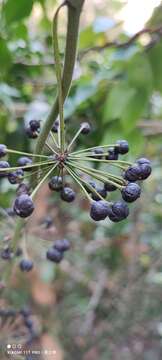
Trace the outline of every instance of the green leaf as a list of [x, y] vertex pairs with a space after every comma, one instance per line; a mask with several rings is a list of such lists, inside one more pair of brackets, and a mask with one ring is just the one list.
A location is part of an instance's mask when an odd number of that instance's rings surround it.
[[108, 96], [104, 105], [103, 117], [103, 121], [106, 122], [117, 119], [121, 118], [121, 117], [124, 111], [125, 112], [128, 105], [131, 100], [135, 95], [136, 94], [136, 90], [135, 89], [130, 87], [127, 82], [122, 82], [118, 84], [117, 84], [113, 87], [108, 95]]
[[12, 0], [8, 0], [5, 4], [3, 9], [6, 20], [9, 24], [12, 22], [19, 21], [24, 18], [30, 15], [33, 5], [33, 0], [18, 0], [14, 1]]
[[155, 90], [162, 92], [162, 41], [157, 44], [151, 49], [150, 49], [149, 53], [148, 53], [151, 65], [154, 78], [154, 86]]
[[142, 53], [136, 53], [130, 61], [129, 61], [127, 69], [128, 81], [131, 86], [136, 87], [143, 87], [147, 88], [147, 91], [151, 91], [153, 84], [153, 78], [152, 69], [150, 65], [150, 63], [146, 54]]
[[143, 89], [136, 89], [133, 95], [129, 100], [126, 107], [124, 108], [121, 114], [121, 123], [125, 131], [129, 133], [132, 129], [136, 127], [136, 124], [137, 122], [143, 114], [145, 110], [149, 100], [149, 93], [147, 90]]
[[1, 38], [0, 39], [0, 72], [2, 73], [6, 72], [9, 68], [11, 64], [11, 54], [8, 48], [5, 40]]
[[122, 125], [126, 132], [131, 131], [135, 127], [136, 123], [144, 111], [148, 102], [149, 96], [149, 92], [143, 88], [139, 89], [134, 88], [130, 86], [127, 82], [123, 81], [120, 83], [115, 85], [110, 92], [104, 106], [103, 118], [103, 122], [105, 123], [116, 119], [120, 119]]

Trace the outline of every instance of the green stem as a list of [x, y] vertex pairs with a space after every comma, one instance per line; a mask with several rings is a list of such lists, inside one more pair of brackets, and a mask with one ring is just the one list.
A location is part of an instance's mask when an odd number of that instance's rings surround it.
[[[69, 155], [69, 159], [84, 161], [89, 161], [103, 163], [109, 163], [111, 165], [119, 167], [120, 164], [121, 165], [125, 165], [127, 167], [128, 165], [129, 167], [130, 163], [125, 161], [115, 160], [98, 159], [97, 159], [90, 157], [76, 157]], [[120, 166], [123, 170], [125, 167], [121, 166]]]
[[79, 180], [78, 177], [75, 172], [70, 169], [69, 166], [64, 165], [65, 168], [77, 183], [81, 188], [85, 194], [89, 201], [93, 201], [92, 200], [90, 196], [82, 184], [79, 177]]
[[7, 149], [7, 153], [22, 155], [32, 157], [36, 157], [34, 156], [38, 157], [47, 158], [49, 157], [46, 155], [42, 155], [29, 153], [15, 150], [9, 149]]
[[[68, 23], [66, 41], [65, 59], [62, 80], [63, 102], [64, 102], [69, 92], [71, 84], [73, 73], [75, 63], [77, 48], [78, 37], [79, 23], [82, 6], [84, 1], [82, 1], [82, 5], [77, 8], [73, 8], [72, 6], [68, 6]], [[41, 154], [43, 150], [46, 140], [54, 122], [56, 119], [59, 113], [58, 96], [53, 105], [50, 113], [46, 121], [38, 138], [35, 151], [35, 154]], [[76, 3], [77, 5], [77, 0]]]
[[44, 182], [53, 171], [57, 166], [58, 165], [58, 161], [52, 168], [52, 169], [49, 170], [37, 185], [35, 189], [33, 191], [31, 195], [32, 200], [33, 199], [39, 189]]
[[58, 94], [59, 112], [60, 118], [59, 125], [59, 129], [60, 141], [59, 139], [61, 151], [63, 154], [65, 147], [65, 126], [64, 119], [63, 100], [62, 81], [62, 72], [60, 58], [59, 52], [58, 35], [58, 29], [57, 31], [58, 25], [58, 17], [60, 9], [64, 6], [65, 6], [65, 3], [63, 3], [57, 10], [53, 20], [53, 38], [54, 56], [55, 64], [56, 74], [58, 89]]

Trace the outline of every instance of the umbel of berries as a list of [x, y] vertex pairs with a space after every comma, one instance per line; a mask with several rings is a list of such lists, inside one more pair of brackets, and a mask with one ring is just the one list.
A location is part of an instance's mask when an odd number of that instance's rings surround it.
[[[125, 220], [129, 214], [129, 204], [137, 200], [141, 195], [141, 182], [149, 177], [152, 171], [150, 161], [144, 157], [132, 162], [126, 158], [127, 154], [131, 148], [126, 139], [120, 139], [115, 142], [113, 141], [108, 144], [101, 144], [85, 148], [84, 143], [88, 141], [88, 135], [93, 134], [93, 118], [91, 123], [85, 117], [74, 133], [73, 137], [69, 141], [68, 126], [64, 119], [64, 103], [69, 92], [76, 54], [73, 54], [73, 58], [69, 57], [69, 52], [65, 51], [65, 59], [60, 59], [60, 53], [58, 37], [58, 19], [62, 5], [57, 10], [53, 20], [53, 34], [54, 58], [56, 73], [58, 95], [49, 115], [41, 130], [39, 119], [34, 119], [30, 121], [26, 129], [26, 133], [29, 138], [33, 139], [37, 138], [34, 153], [20, 151], [20, 149], [11, 150], [5, 144], [0, 144], [0, 177], [2, 182], [8, 180], [11, 185], [19, 185], [16, 191], [17, 195], [13, 207], [15, 214], [22, 218], [26, 218], [33, 214], [34, 208], [34, 199], [43, 183], [48, 183], [47, 187], [51, 190], [50, 199], [52, 205], [57, 206], [61, 199], [67, 203], [66, 208], [71, 205], [75, 213], [75, 206], [73, 202], [77, 196], [73, 182], [80, 189], [89, 202], [90, 206], [90, 216], [93, 221], [110, 221], [117, 222]], [[68, 248], [68, 242], [64, 240], [64, 242], [57, 241], [46, 253], [47, 259], [58, 264], [64, 257], [65, 252]], [[20, 262], [20, 267], [22, 271], [29, 271], [33, 265], [25, 258]], [[77, 48], [77, 36], [73, 36], [74, 30], [72, 26], [68, 28], [68, 38], [72, 39], [75, 43], [72, 48]], [[14, 154], [18, 157], [17, 164], [10, 165], [10, 154]], [[72, 13], [75, 19], [78, 24], [78, 11], [67, 11], [68, 17]], [[71, 7], [71, 1], [64, 1], [63, 6]], [[115, 191], [116, 199], [117, 200], [113, 201], [112, 192]], [[81, 200], [80, 195], [78, 193], [78, 204]], [[71, 44], [67, 43], [65, 48], [68, 49]], [[62, 74], [62, 63], [64, 63], [64, 69]], [[66, 67], [69, 69], [66, 76]], [[73, 148], [78, 144], [78, 148]]]

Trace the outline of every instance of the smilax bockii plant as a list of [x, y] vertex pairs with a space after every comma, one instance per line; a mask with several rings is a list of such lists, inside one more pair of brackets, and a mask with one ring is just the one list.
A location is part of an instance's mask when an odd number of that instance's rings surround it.
[[[65, 126], [64, 115], [64, 103], [69, 91], [72, 78], [76, 55], [79, 21], [84, 0], [66, 0], [56, 11], [53, 22], [53, 40], [55, 67], [58, 89], [58, 95], [50, 113], [42, 128], [39, 120], [32, 119], [25, 131], [28, 137], [33, 139], [37, 139], [35, 153], [27, 153], [9, 149], [4, 145], [0, 144], [0, 157], [2, 158], [13, 153], [21, 155], [16, 166], [12, 166], [5, 160], [0, 160], [0, 177], [8, 177], [10, 184], [18, 184], [17, 195], [13, 205], [14, 214], [23, 219], [27, 218], [34, 212], [34, 197], [43, 183], [48, 179], [48, 183], [50, 190], [60, 193], [60, 199], [70, 203], [74, 201], [76, 197], [76, 193], [66, 181], [66, 176], [69, 175], [76, 182], [80, 189], [88, 199], [90, 204], [90, 216], [95, 221], [99, 221], [108, 218], [114, 222], [119, 222], [127, 218], [129, 214], [129, 210], [128, 203], [133, 202], [139, 198], [141, 194], [141, 190], [139, 182], [148, 178], [151, 173], [151, 168], [150, 161], [144, 158], [138, 159], [134, 164], [120, 159], [119, 157], [128, 153], [129, 147], [127, 140], [119, 140], [112, 144], [72, 151], [78, 137], [80, 136], [84, 137], [91, 133], [91, 127], [89, 123], [83, 122], [77, 130], [70, 142], [67, 142], [66, 134], [67, 130]], [[60, 59], [58, 39], [58, 19], [60, 11], [66, 5], [68, 12], [68, 23], [64, 64], [62, 70], [62, 64]], [[68, 239], [57, 240], [53, 246], [47, 251], [47, 259], [58, 264], [63, 258], [65, 252], [71, 247]], [[16, 251], [24, 222], [21, 219], [17, 224], [15, 233], [11, 242], [12, 252]], [[30, 271], [33, 267], [33, 262], [29, 259], [25, 250], [19, 264], [21, 271]], [[110, 194], [114, 191], [119, 191], [120, 197], [118, 201], [112, 202]], [[11, 251], [5, 248], [6, 254], [6, 258], [11, 258]], [[112, 171], [115, 167], [119, 173]], [[97, 168], [93, 165], [98, 164]]]

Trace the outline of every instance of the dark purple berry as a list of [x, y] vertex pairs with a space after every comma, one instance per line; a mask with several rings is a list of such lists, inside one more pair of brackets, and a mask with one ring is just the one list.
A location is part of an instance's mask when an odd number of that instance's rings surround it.
[[52, 132], [57, 133], [58, 131], [59, 126], [59, 122], [60, 121], [56, 120], [53, 125], [51, 129]]
[[91, 127], [89, 123], [87, 122], [83, 122], [81, 125], [82, 130], [81, 133], [85, 135], [89, 134], [90, 130], [91, 132]]
[[108, 215], [110, 220], [114, 222], [118, 222], [123, 220], [127, 218], [129, 214], [129, 209], [127, 205], [126, 203], [125, 205], [125, 203], [121, 201], [118, 201], [116, 202], [112, 205], [111, 210]]
[[60, 252], [64, 252], [70, 249], [70, 241], [67, 239], [63, 239], [61, 240], [56, 240], [53, 247], [59, 251]]
[[120, 140], [116, 142], [117, 145], [116, 150], [118, 153], [122, 155], [128, 153], [129, 151], [129, 146], [127, 141], [125, 140]]
[[21, 168], [25, 171], [30, 171], [32, 168], [31, 167], [27, 168], [24, 167], [32, 164], [32, 160], [28, 157], [23, 156], [25, 157], [20, 157], [17, 162], [18, 164], [18, 166], [23, 167]]
[[151, 163], [149, 159], [145, 158], [141, 158], [136, 161], [139, 165], [141, 165], [146, 164], [151, 165]]
[[25, 307], [20, 310], [20, 314], [25, 318], [29, 317], [31, 314], [31, 310], [27, 307]]
[[59, 251], [55, 248], [52, 248], [48, 249], [48, 250], [46, 254], [47, 258], [47, 259], [51, 261], [56, 263], [60, 263], [63, 258], [63, 252]]
[[91, 204], [90, 214], [91, 218], [96, 221], [104, 220], [108, 215], [109, 213], [109, 204], [105, 201], [102, 200], [98, 201], [93, 201], [92, 206]]
[[133, 182], [134, 183], [130, 183], [125, 187], [124, 187], [122, 191], [121, 190], [123, 200], [125, 200], [127, 202], [133, 202], [139, 198], [141, 194], [141, 189], [139, 185]]
[[23, 253], [22, 249], [19, 247], [16, 249], [15, 255], [16, 257], [20, 257]]
[[22, 259], [19, 264], [20, 270], [24, 272], [28, 272], [32, 270], [34, 265], [33, 266], [33, 262], [29, 259]]
[[4, 249], [0, 252], [2, 253], [0, 254], [2, 259], [5, 260], [10, 260], [12, 258], [13, 254], [10, 248], [8, 247]]
[[141, 163], [140, 168], [141, 172], [139, 178], [139, 180], [143, 180], [147, 179], [150, 175], [152, 171], [152, 169], [150, 165], [146, 163], [142, 164]]
[[135, 164], [131, 166], [125, 171], [124, 176], [125, 179], [131, 182], [139, 180], [139, 179], [141, 172], [140, 166], [137, 164]]
[[6, 171], [2, 172], [4, 171], [1, 171], [1, 169], [6, 169], [10, 167], [9, 163], [6, 161], [0, 161], [0, 174], [0, 178], [4, 177], [8, 175], [8, 172]]
[[106, 156], [106, 160], [118, 160], [118, 152], [117, 154], [115, 148], [111, 147], [110, 147], [108, 151], [108, 156]]
[[92, 153], [93, 158], [100, 159], [104, 158], [103, 157], [103, 154], [104, 152], [102, 148], [97, 148], [93, 150]]
[[96, 185], [94, 181], [89, 181], [89, 183], [84, 185], [85, 188], [88, 193], [92, 193], [92, 191], [88, 185], [88, 184], [95, 189], [96, 187]]
[[18, 186], [17, 191], [17, 196], [19, 196], [23, 194], [28, 194], [29, 195], [30, 194], [30, 190], [29, 186], [24, 183], [22, 183]]
[[[107, 192], [105, 188], [96, 187], [95, 189], [99, 194], [100, 195], [104, 198], [108, 197], [107, 196]], [[102, 199], [94, 192], [92, 192], [92, 199], [96, 201], [100, 201]]]
[[29, 125], [31, 129], [33, 132], [41, 130], [40, 129], [40, 121], [38, 120], [31, 120], [29, 123]]
[[31, 215], [34, 210], [34, 204], [30, 196], [26, 194], [21, 194], [23, 195], [18, 196], [15, 201], [14, 204], [14, 210], [17, 215], [23, 218], [25, 218]]
[[22, 181], [24, 177], [24, 171], [21, 169], [17, 169], [16, 171], [8, 174], [8, 179], [11, 184], [16, 184]]
[[51, 190], [56, 191], [60, 191], [63, 187], [63, 180], [61, 176], [56, 176], [52, 177], [48, 184], [50, 189]]
[[107, 191], [111, 192], [117, 190], [117, 187], [114, 185], [110, 183], [105, 183], [104, 186], [106, 191]]
[[32, 319], [28, 318], [25, 318], [24, 321], [25, 326], [29, 329], [29, 330], [33, 328], [33, 323]]
[[73, 202], [75, 200], [76, 194], [73, 189], [72, 189], [69, 187], [64, 187], [61, 192], [61, 199], [67, 202]]
[[38, 132], [36, 131], [31, 131], [33, 130], [29, 127], [28, 126], [25, 130], [27, 136], [31, 139], [36, 139], [38, 136]]
[[7, 154], [7, 148], [4, 144], [0, 144], [0, 158], [1, 158]]

